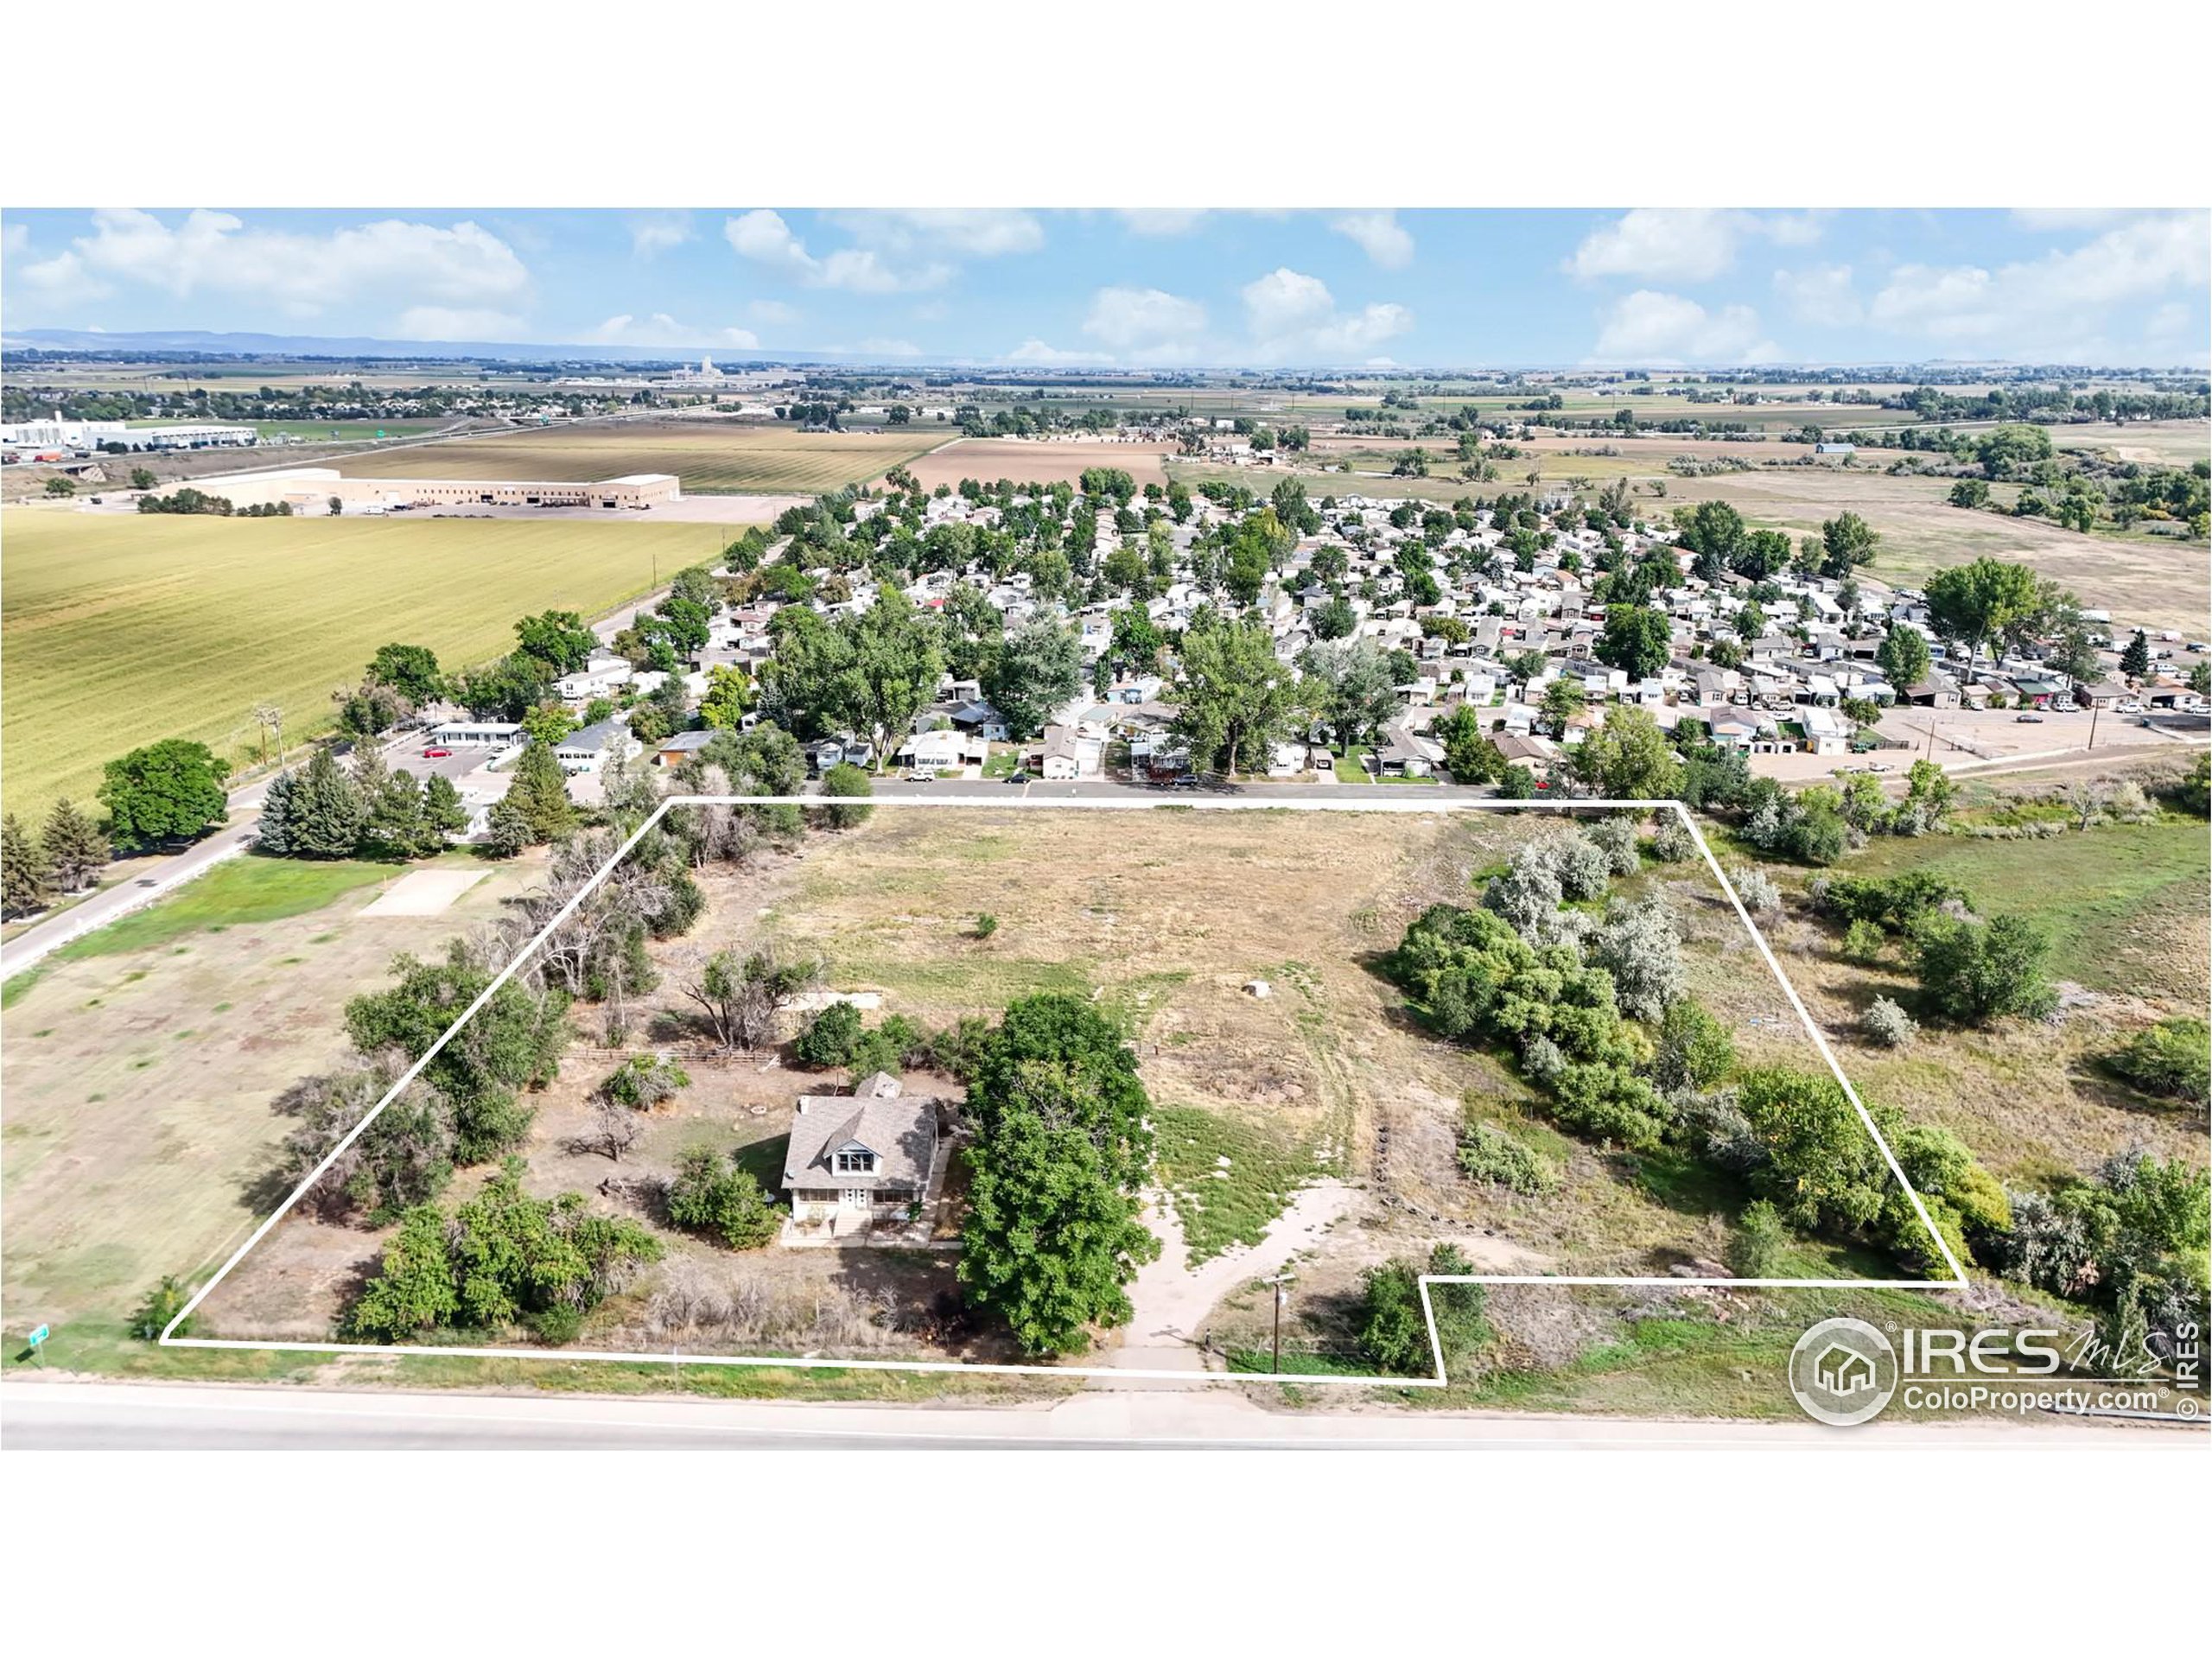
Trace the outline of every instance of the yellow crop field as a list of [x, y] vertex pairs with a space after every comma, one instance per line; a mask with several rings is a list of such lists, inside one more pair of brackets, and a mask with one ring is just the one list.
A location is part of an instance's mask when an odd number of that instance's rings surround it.
[[603, 614], [682, 566], [712, 556], [735, 531], [728, 525], [505, 520], [182, 518], [10, 507], [0, 515], [0, 650], [4, 650], [3, 787], [7, 810], [40, 815], [58, 794], [90, 801], [106, 761], [142, 743], [175, 735], [201, 740], [235, 760], [256, 741], [253, 705], [271, 701], [284, 709], [288, 740], [329, 727], [332, 688], [358, 677], [378, 646], [393, 641], [429, 645], [448, 666], [486, 659], [512, 647], [515, 618], [549, 607]]
[[875, 431], [806, 432], [790, 426], [697, 420], [589, 424], [467, 438], [347, 459], [338, 463], [341, 474], [354, 477], [421, 477], [563, 482], [591, 480], [639, 473], [673, 473], [688, 493], [821, 493], [868, 480], [957, 435], [957, 429], [935, 423]]

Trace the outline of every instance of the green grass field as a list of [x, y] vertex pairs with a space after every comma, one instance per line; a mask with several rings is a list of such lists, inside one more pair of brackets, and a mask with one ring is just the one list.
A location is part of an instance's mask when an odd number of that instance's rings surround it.
[[331, 518], [257, 520], [129, 516], [10, 507], [0, 524], [6, 575], [0, 632], [6, 664], [4, 801], [9, 810], [41, 815], [58, 794], [91, 801], [105, 762], [143, 743], [173, 735], [200, 739], [235, 761], [258, 741], [250, 710], [264, 700], [284, 709], [288, 741], [328, 728], [331, 689], [358, 676], [377, 646], [394, 640], [427, 645], [451, 666], [486, 659], [512, 646], [514, 618], [550, 607], [597, 614], [648, 590], [658, 575], [716, 553], [735, 532], [728, 525]]
[[339, 469], [347, 476], [584, 481], [638, 473], [674, 473], [688, 493], [820, 493], [871, 479], [957, 435], [957, 430], [936, 424], [870, 433], [806, 433], [789, 426], [697, 421], [601, 424], [462, 439], [344, 460]]

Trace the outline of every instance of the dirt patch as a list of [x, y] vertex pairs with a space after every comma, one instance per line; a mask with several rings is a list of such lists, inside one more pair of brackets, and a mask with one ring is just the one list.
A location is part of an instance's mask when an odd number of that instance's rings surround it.
[[1065, 481], [1076, 484], [1084, 469], [1111, 467], [1128, 473], [1140, 487], [1147, 483], [1166, 484], [1165, 450], [1154, 446], [1103, 441], [1093, 442], [1031, 441], [1014, 439], [960, 439], [906, 463], [909, 470], [926, 490], [943, 483], [957, 486], [963, 478], [988, 484], [1003, 478], [1018, 483]]

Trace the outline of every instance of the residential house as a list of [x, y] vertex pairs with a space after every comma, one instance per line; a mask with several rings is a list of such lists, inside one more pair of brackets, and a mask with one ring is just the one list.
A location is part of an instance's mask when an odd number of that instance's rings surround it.
[[799, 1235], [825, 1231], [830, 1237], [866, 1232], [875, 1223], [906, 1219], [928, 1199], [944, 1127], [939, 1100], [932, 1096], [905, 1095], [899, 1079], [880, 1071], [861, 1080], [850, 1096], [805, 1096], [797, 1101], [781, 1182], [791, 1205], [791, 1230]]

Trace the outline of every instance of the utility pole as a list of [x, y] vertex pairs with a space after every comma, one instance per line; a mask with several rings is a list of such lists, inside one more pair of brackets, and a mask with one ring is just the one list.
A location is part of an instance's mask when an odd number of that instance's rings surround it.
[[2093, 751], [2098, 719], [2101, 710], [2101, 705], [2093, 698], [2092, 702], [2092, 726], [2088, 742], [2087, 748]]
[[1264, 1281], [1274, 1287], [1272, 1354], [1271, 1372], [1280, 1375], [1281, 1316], [1287, 1297], [1287, 1286], [1292, 1281], [1292, 1274], [1283, 1274]]

